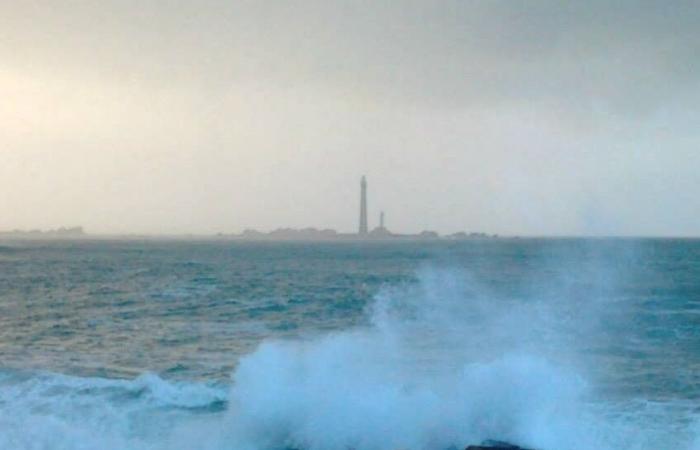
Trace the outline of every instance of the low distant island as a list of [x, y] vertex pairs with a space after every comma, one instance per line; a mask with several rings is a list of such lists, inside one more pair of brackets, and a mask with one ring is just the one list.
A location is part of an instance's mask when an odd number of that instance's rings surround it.
[[82, 226], [77, 226], [75, 227], [61, 227], [56, 229], [44, 230], [35, 229], [27, 230], [20, 230], [0, 231], [0, 238], [11, 239], [44, 239], [67, 238], [82, 238], [87, 236]]
[[473, 233], [459, 232], [445, 235], [441, 235], [434, 231], [425, 231], [415, 234], [398, 234], [392, 233], [385, 228], [378, 227], [363, 235], [356, 233], [341, 233], [331, 229], [319, 229], [310, 227], [301, 229], [287, 228], [280, 228], [267, 232], [263, 232], [248, 228], [241, 233], [220, 233], [215, 236], [220, 239], [249, 240], [290, 241], [294, 240], [307, 241], [319, 241], [340, 240], [344, 241], [359, 240], [448, 240], [485, 239], [497, 238], [500, 236], [474, 232]]
[[434, 231], [425, 231], [415, 234], [396, 234], [389, 231], [385, 228], [378, 227], [364, 235], [356, 233], [342, 233], [332, 229], [319, 229], [311, 227], [298, 229], [290, 228], [281, 228], [266, 232], [259, 231], [252, 229], [247, 229], [240, 233], [220, 233], [213, 235], [192, 234], [172, 235], [159, 235], [125, 234], [115, 235], [86, 233], [82, 227], [62, 227], [57, 229], [45, 230], [22, 230], [0, 231], [0, 240], [73, 240], [88, 239], [93, 240], [120, 239], [203, 239], [261, 241], [374, 241], [389, 240], [393, 241], [408, 240], [456, 240], [479, 239], [494, 239], [500, 236], [477, 232], [467, 233], [463, 232], [441, 235]]
[[192, 234], [164, 235], [125, 234], [117, 235], [95, 234], [87, 234], [82, 226], [64, 227], [48, 230], [22, 230], [0, 231], [0, 239], [102, 239], [212, 239], [258, 241], [369, 241], [450, 240], [487, 239], [499, 238], [498, 235], [479, 232], [468, 233], [461, 231], [450, 234], [442, 235], [435, 231], [426, 230], [416, 234], [405, 234], [391, 232], [385, 225], [385, 215], [383, 211], [379, 214], [379, 225], [371, 230], [368, 225], [367, 202], [367, 181], [363, 175], [360, 184], [360, 204], [359, 225], [357, 233], [347, 233], [339, 232], [333, 229], [320, 229], [312, 227], [300, 228], [279, 228], [268, 232], [264, 232], [253, 229], [247, 229], [239, 233], [220, 233], [213, 235]]
[[280, 228], [267, 232], [262, 232], [252, 229], [246, 229], [242, 233], [234, 234], [221, 233], [216, 236], [220, 238], [254, 240], [287, 241], [292, 240], [312, 240], [316, 241], [337, 240], [437, 240], [443, 239], [455, 240], [497, 238], [499, 236], [478, 232], [467, 233], [459, 232], [442, 236], [434, 231], [425, 231], [415, 234], [400, 234], [391, 232], [385, 225], [385, 215], [383, 211], [379, 214], [379, 226], [370, 230], [368, 225], [367, 202], [367, 184], [366, 177], [362, 176], [360, 183], [360, 204], [359, 227], [357, 233], [341, 233], [331, 229], [319, 229], [311, 227], [299, 229], [289, 228]]

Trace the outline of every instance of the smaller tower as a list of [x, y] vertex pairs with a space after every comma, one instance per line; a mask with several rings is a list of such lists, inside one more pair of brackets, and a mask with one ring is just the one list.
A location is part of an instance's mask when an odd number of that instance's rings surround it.
[[384, 229], [385, 228], [384, 223], [385, 214], [384, 211], [381, 211], [380, 214], [380, 226], [379, 224], [380, 229]]

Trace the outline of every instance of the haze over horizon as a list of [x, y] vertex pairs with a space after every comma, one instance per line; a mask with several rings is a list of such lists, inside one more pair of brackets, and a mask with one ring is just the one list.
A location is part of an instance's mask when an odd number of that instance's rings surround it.
[[700, 7], [694, 1], [542, 2], [474, 1], [417, 2], [324, 1], [284, 2], [178, 1], [0, 2], [0, 230], [83, 225], [89, 233], [233, 233], [247, 228], [310, 227], [356, 232], [360, 175], [368, 175], [370, 227], [376, 226], [380, 209], [386, 211], [389, 230], [411, 233], [427, 229], [442, 233], [479, 231], [509, 235], [613, 235], [700, 236], [700, 165]]

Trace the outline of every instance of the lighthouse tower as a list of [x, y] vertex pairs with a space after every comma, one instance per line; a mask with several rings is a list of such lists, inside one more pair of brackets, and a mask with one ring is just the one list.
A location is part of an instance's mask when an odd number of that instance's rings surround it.
[[361, 183], [360, 217], [359, 222], [359, 230], [358, 234], [361, 236], [366, 236], [368, 233], [367, 210], [367, 184], [365, 176], [362, 176]]

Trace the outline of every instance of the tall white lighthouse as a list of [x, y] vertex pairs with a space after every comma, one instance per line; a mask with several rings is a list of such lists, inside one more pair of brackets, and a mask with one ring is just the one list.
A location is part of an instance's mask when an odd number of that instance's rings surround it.
[[363, 236], [368, 234], [367, 209], [367, 184], [365, 176], [362, 176], [361, 183], [360, 217], [359, 224], [359, 230], [358, 234]]

